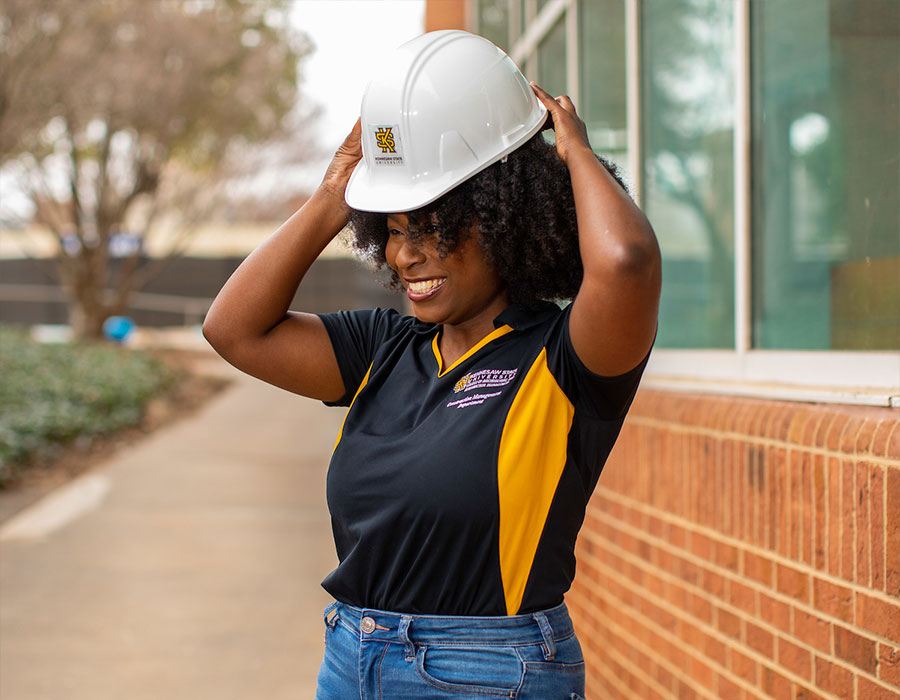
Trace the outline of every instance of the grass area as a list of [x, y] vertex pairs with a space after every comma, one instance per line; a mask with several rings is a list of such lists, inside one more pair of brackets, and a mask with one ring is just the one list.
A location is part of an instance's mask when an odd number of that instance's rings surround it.
[[156, 357], [108, 344], [90, 343], [44, 345], [34, 341], [21, 329], [0, 326], [0, 488], [10, 481], [20, 469], [36, 458], [52, 454], [75, 439], [88, 440], [140, 423], [148, 400], [174, 385], [178, 373]]

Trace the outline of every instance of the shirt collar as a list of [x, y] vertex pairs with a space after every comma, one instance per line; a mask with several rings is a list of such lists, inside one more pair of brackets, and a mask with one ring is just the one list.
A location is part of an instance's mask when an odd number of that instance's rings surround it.
[[504, 325], [508, 325], [515, 330], [523, 330], [542, 323], [549, 317], [560, 312], [560, 307], [554, 302], [541, 301], [532, 307], [526, 307], [519, 304], [512, 304], [503, 311], [494, 319], [493, 324], [496, 329]]

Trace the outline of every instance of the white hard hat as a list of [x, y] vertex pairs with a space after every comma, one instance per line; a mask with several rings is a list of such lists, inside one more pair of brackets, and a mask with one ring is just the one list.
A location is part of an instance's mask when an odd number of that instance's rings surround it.
[[512, 152], [540, 130], [548, 112], [534, 94], [521, 72], [505, 53], [488, 40], [464, 31], [442, 30], [424, 34], [398, 47], [366, 87], [361, 108], [363, 157], [352, 174], [344, 195], [349, 206], [358, 210], [389, 213], [411, 211], [436, 200], [457, 185]]

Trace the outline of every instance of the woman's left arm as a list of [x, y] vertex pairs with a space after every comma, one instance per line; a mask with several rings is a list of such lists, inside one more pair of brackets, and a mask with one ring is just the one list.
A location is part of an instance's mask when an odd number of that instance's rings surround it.
[[647, 354], [655, 337], [661, 281], [661, 257], [655, 234], [647, 218], [599, 160], [590, 147], [585, 126], [568, 96], [554, 98], [532, 82], [535, 93], [551, 114], [558, 153], [569, 169], [573, 189], [584, 278], [571, 310], [569, 331], [575, 352], [587, 368], [599, 375], [615, 376], [633, 369]]

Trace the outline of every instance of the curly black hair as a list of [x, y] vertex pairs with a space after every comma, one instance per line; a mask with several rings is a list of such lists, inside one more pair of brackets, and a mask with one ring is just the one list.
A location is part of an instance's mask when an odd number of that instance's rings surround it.
[[[533, 306], [545, 300], [556, 301], [573, 299], [581, 283], [583, 272], [579, 250], [574, 198], [568, 168], [551, 145], [539, 133], [509, 155], [505, 161], [498, 161], [457, 186], [434, 202], [408, 213], [410, 237], [419, 238], [435, 235], [438, 252], [443, 258], [464, 241], [473, 224], [477, 224], [479, 243], [488, 263], [495, 269], [505, 286], [511, 303]], [[349, 226], [354, 233], [353, 246], [380, 269], [386, 266], [385, 251], [388, 238], [387, 214], [351, 210]], [[616, 165], [597, 156], [622, 187], [626, 189]], [[391, 285], [399, 288], [399, 279], [394, 271]]]

